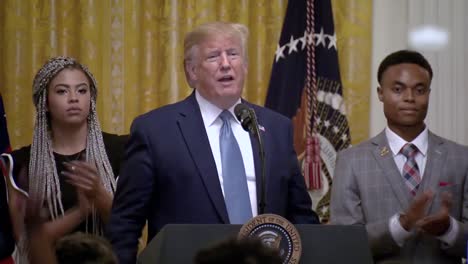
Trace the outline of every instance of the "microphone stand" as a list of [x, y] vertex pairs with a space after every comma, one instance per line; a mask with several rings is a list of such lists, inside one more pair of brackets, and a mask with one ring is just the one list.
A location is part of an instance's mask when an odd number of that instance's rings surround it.
[[259, 152], [261, 163], [261, 192], [259, 206], [259, 215], [264, 214], [265, 212], [266, 200], [265, 202], [266, 175], [265, 154], [263, 142], [262, 137], [261, 137], [257, 118], [255, 112], [252, 108], [248, 108], [250, 115], [253, 120], [252, 121], [251, 132], [255, 135], [257, 140], [259, 144]]

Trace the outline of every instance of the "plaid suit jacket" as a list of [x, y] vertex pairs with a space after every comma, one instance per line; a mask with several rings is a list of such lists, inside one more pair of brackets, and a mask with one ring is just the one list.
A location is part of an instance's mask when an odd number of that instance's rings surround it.
[[375, 137], [358, 145], [343, 151], [338, 154], [333, 181], [331, 201], [331, 224], [350, 225], [365, 225], [368, 235], [370, 246], [376, 263], [461, 263], [461, 259], [466, 253], [466, 240], [468, 233], [468, 227], [466, 223], [468, 215], [468, 179], [468, 147], [460, 145], [429, 132], [427, 160], [422, 181], [416, 195], [429, 189], [433, 191], [435, 195], [428, 207], [428, 214], [434, 214], [440, 209], [442, 192], [450, 192], [454, 198], [450, 214], [459, 224], [459, 230], [455, 244], [450, 247], [436, 238], [423, 233], [416, 233], [400, 247], [394, 241], [389, 230], [389, 221], [392, 216], [407, 209], [413, 199], [394, 161], [385, 133], [381, 133]]

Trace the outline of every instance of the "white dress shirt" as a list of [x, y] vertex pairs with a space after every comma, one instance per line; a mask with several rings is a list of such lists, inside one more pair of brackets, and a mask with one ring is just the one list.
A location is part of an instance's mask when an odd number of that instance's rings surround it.
[[423, 179], [426, 162], [427, 158], [428, 142], [428, 129], [426, 128], [411, 142], [407, 142], [387, 127], [385, 130], [386, 136], [389, 143], [389, 146], [392, 151], [393, 157], [401, 175], [403, 172], [403, 168], [405, 163], [407, 159], [400, 151], [403, 146], [408, 143], [411, 143], [417, 147], [419, 151], [416, 155], [415, 159], [419, 169], [421, 180]]
[[[391, 128], [386, 127], [385, 132], [395, 162], [402, 176], [404, 165], [407, 159], [400, 151], [403, 146], [408, 143], [412, 143], [417, 147], [419, 151], [416, 155], [415, 159], [419, 169], [421, 180], [423, 179], [425, 167], [427, 159], [428, 143], [428, 131], [427, 126], [412, 142], [407, 142], [390, 129]], [[400, 213], [397, 213], [390, 219], [389, 224], [390, 233], [397, 244], [401, 247], [408, 238], [412, 235], [414, 231], [408, 231], [404, 229], [399, 221]], [[441, 236], [437, 237], [440, 240], [444, 242], [448, 245], [454, 245], [458, 231], [458, 223], [450, 216], [450, 226], [447, 232]]]
[[[223, 174], [222, 169], [219, 138], [222, 121], [219, 116], [224, 109], [219, 108], [200, 95], [200, 94], [196, 89], [195, 93], [196, 99], [200, 108], [201, 114], [208, 137], [211, 149], [215, 162], [222, 191], [224, 197], [223, 178]], [[243, 129], [240, 123], [235, 116], [233, 107], [242, 101], [239, 99], [237, 103], [229, 109], [226, 109], [234, 116], [231, 120], [231, 128], [240, 148], [247, 178], [247, 183], [252, 211], [252, 216], [254, 217], [258, 214], [257, 209], [257, 200], [256, 183], [255, 170], [252, 147], [249, 133]]]

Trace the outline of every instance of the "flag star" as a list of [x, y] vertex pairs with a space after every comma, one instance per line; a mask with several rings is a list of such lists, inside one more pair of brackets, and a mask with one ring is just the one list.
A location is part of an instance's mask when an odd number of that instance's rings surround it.
[[328, 209], [328, 206], [324, 206], [321, 210], [324, 215], [327, 211]]
[[334, 47], [336, 51], [337, 47], [337, 41], [336, 32], [332, 35], [328, 35], [328, 37], [330, 41], [328, 47], [329, 50], [332, 47]]
[[327, 129], [330, 125], [330, 123], [327, 119], [324, 123], [324, 125]]
[[319, 118], [316, 119], [317, 124], [319, 124], [323, 121]]
[[290, 42], [286, 45], [289, 47], [289, 51], [288, 54], [290, 54], [294, 51], [298, 52], [297, 51], [297, 45], [299, 41], [299, 39], [294, 39], [292, 35], [291, 34]]
[[308, 36], [307, 31], [305, 31], [303, 36], [298, 40], [302, 43], [301, 50], [305, 50], [303, 49], [305, 48], [307, 44]]
[[333, 131], [335, 134], [339, 132], [339, 128], [335, 126], [333, 126]]
[[316, 46], [320, 45], [321, 44], [322, 44], [324, 48], [326, 45], [325, 39], [326, 35], [325, 36], [324, 31], [322, 27], [319, 34], [315, 34], [316, 40]]
[[348, 138], [346, 134], [343, 134], [341, 138], [343, 142], [344, 141], [347, 141]]
[[284, 55], [284, 50], [286, 46], [287, 45], [281, 46], [280, 47], [278, 43], [277, 48], [277, 49], [275, 53], [275, 62], [276, 62], [281, 58], [285, 58]]

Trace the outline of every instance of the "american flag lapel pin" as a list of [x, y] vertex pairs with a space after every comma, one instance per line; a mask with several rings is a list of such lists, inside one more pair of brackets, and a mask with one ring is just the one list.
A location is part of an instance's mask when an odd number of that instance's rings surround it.
[[264, 127], [261, 125], [257, 125], [259, 126], [259, 130], [264, 131], [262, 132], [266, 132]]

